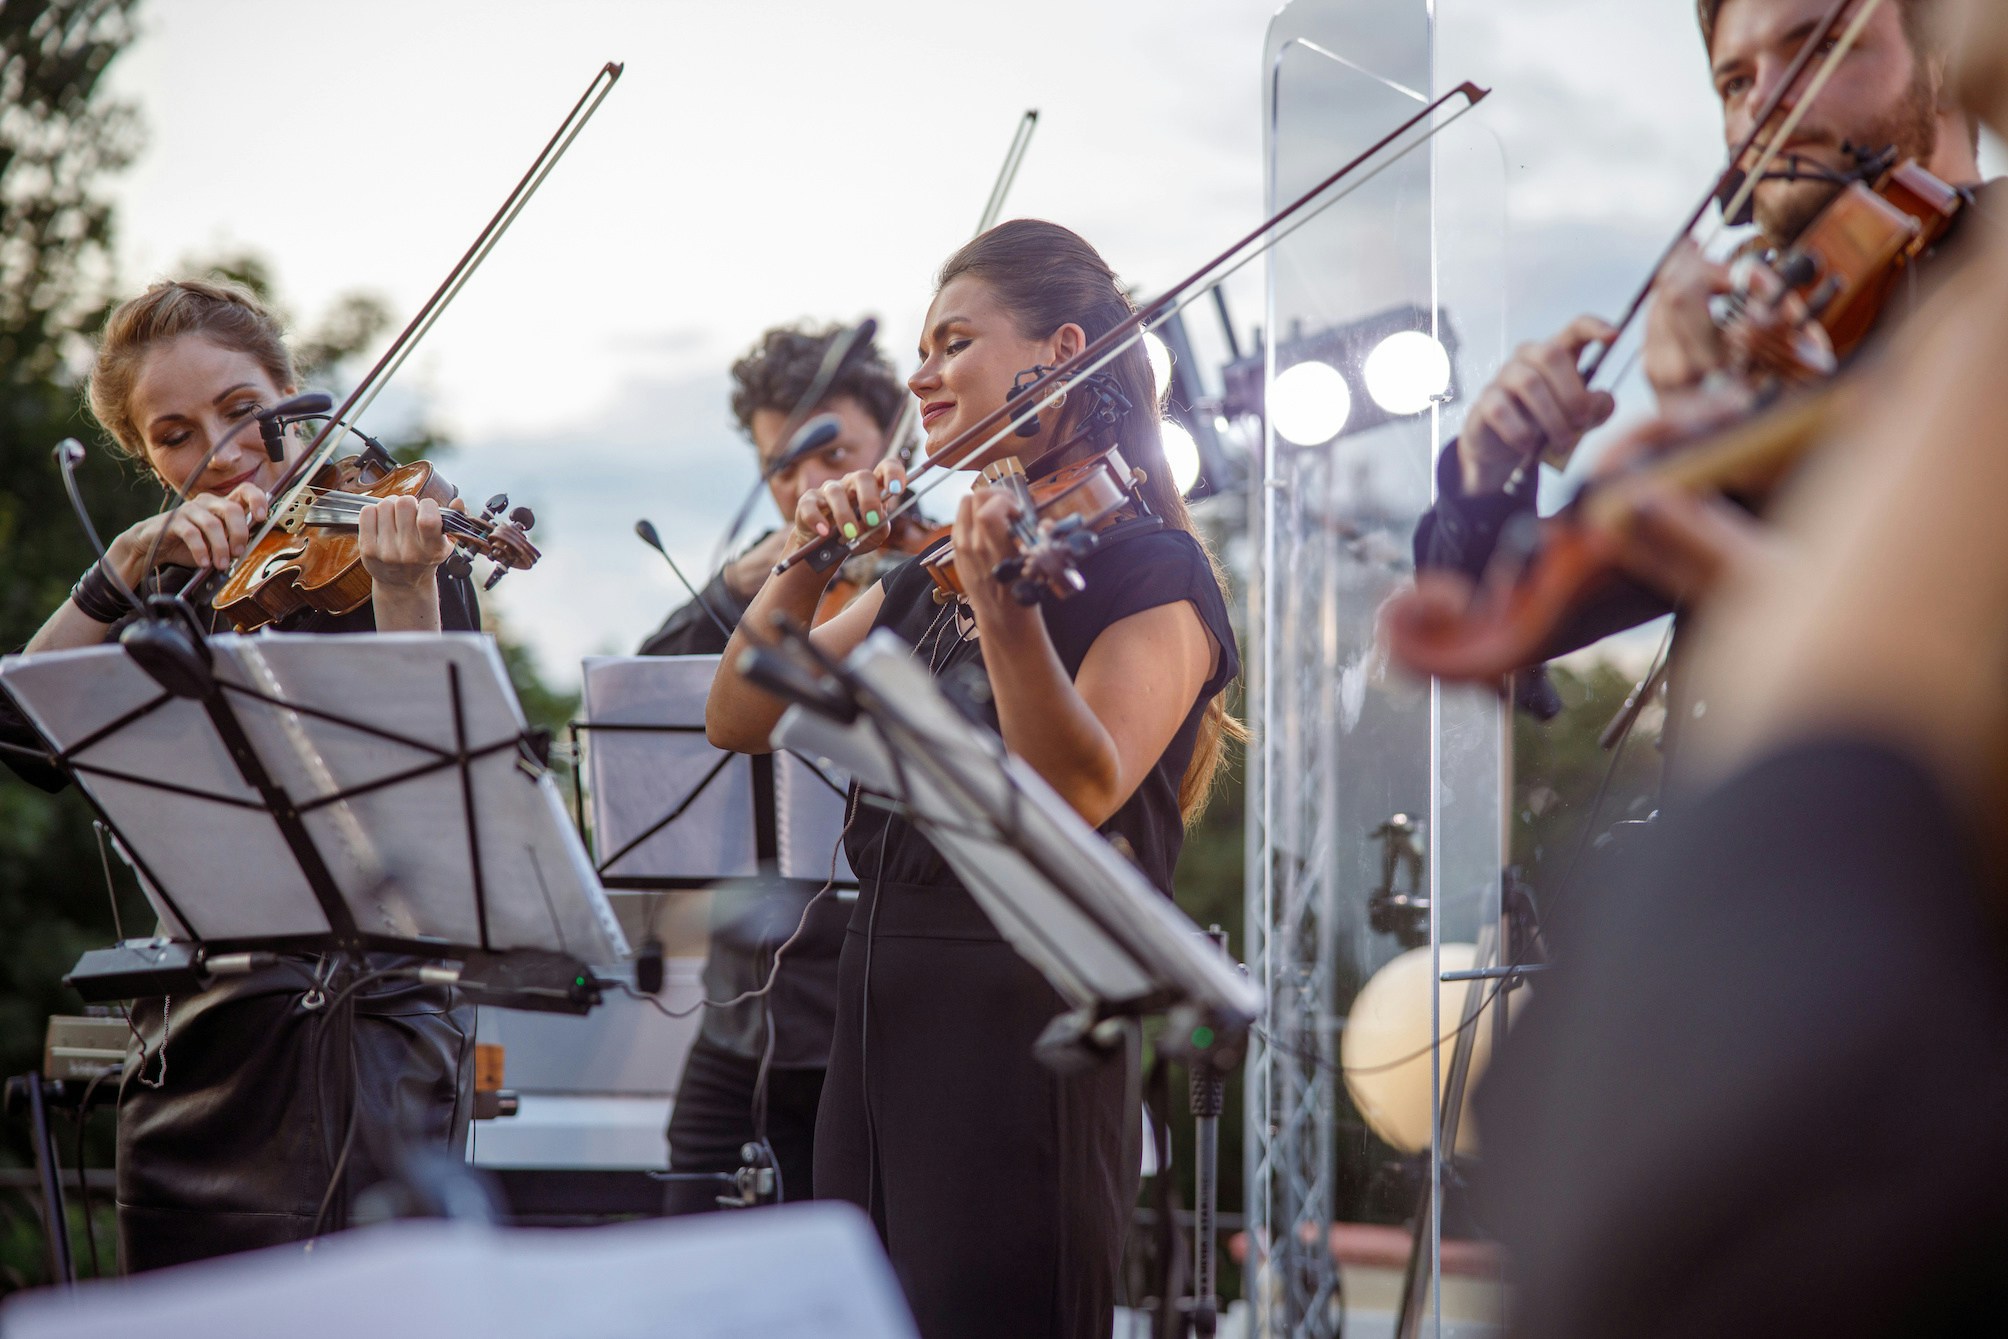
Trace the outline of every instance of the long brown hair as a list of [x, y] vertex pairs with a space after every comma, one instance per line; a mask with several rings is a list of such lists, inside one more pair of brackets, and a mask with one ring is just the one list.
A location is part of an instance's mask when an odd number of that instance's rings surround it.
[[[936, 291], [964, 274], [980, 279], [998, 296], [1023, 338], [1043, 340], [1068, 322], [1079, 325], [1091, 341], [1130, 317], [1136, 310], [1110, 267], [1087, 241], [1064, 227], [1044, 220], [1018, 219], [999, 224], [963, 246], [940, 268]], [[1224, 595], [1227, 586], [1217, 558], [1195, 530], [1190, 513], [1165, 461], [1160, 432], [1160, 407], [1145, 349], [1138, 341], [1105, 367], [1134, 408], [1122, 420], [1117, 433], [1122, 457], [1148, 475], [1140, 490], [1147, 504], [1170, 526], [1195, 536]], [[1205, 808], [1222, 761], [1223, 739], [1246, 739], [1246, 727], [1225, 712], [1224, 691], [1208, 702], [1178, 794], [1185, 825], [1195, 824]]]

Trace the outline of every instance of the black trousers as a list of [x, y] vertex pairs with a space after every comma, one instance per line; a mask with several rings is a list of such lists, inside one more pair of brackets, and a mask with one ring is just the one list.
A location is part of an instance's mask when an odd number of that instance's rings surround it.
[[[756, 1138], [753, 1104], [760, 1062], [700, 1039], [692, 1047], [680, 1080], [667, 1130], [671, 1171], [683, 1173], [733, 1173], [743, 1165], [742, 1146]], [[767, 1088], [767, 1133], [781, 1173], [780, 1189], [785, 1200], [806, 1200], [811, 1196], [816, 1115], [826, 1072], [819, 1068], [769, 1069]], [[720, 1188], [712, 1184], [670, 1182], [665, 1207], [672, 1215], [715, 1210]]]
[[340, 1226], [355, 1195], [399, 1172], [405, 1150], [429, 1149], [462, 1154], [472, 1103], [474, 1009], [440, 988], [395, 981], [366, 990], [335, 1015], [304, 1006], [305, 968], [284, 960], [278, 966], [189, 997], [137, 1001], [132, 1020], [147, 1042], [146, 1061], [130, 1052], [120, 1097], [117, 1139], [117, 1212], [121, 1259], [129, 1273], [302, 1240], [310, 1234], [333, 1172], [353, 1101], [356, 1134], [326, 1221]]
[[862, 895], [843, 946], [836, 1036], [817, 1129], [816, 1194], [864, 1206], [876, 1223], [923, 1335], [930, 1339], [1105, 1338], [1110, 1332], [1125, 1231], [1139, 1180], [1139, 1113], [1129, 1098], [1129, 1060], [1119, 1056], [1064, 1078], [1035, 1060], [1031, 1048], [1044, 1027], [1067, 1006], [1000, 937], [965, 892], [890, 885]]

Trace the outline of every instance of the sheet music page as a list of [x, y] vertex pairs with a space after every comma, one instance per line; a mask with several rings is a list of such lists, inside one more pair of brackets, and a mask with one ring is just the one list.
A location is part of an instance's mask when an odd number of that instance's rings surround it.
[[497, 1229], [433, 1222], [395, 1223], [323, 1239], [311, 1257], [289, 1246], [105, 1283], [87, 1283], [68, 1296], [48, 1291], [18, 1295], [0, 1306], [0, 1326], [11, 1339], [268, 1339], [352, 1339], [359, 1335], [425, 1335], [432, 1339], [659, 1339], [750, 1339], [754, 1336], [814, 1336], [818, 1339], [918, 1339], [869, 1221], [852, 1206], [825, 1202], [593, 1228]]

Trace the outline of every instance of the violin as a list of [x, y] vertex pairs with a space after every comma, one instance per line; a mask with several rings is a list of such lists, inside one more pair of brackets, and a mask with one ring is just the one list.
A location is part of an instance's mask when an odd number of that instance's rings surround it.
[[[1067, 396], [1080, 396], [1087, 409], [1075, 411], [1072, 429], [1040, 459], [1062, 458], [1084, 443], [1091, 447], [1088, 455], [1029, 479], [1026, 465], [1015, 455], [991, 463], [980, 472], [978, 488], [1002, 488], [1013, 494], [1018, 506], [1009, 531], [1013, 555], [1000, 562], [991, 575], [1008, 586], [1014, 598], [1027, 607], [1047, 598], [1064, 599], [1085, 589], [1079, 563], [1099, 546], [1103, 534], [1117, 524], [1152, 515], [1139, 490], [1148, 477], [1143, 470], [1129, 466], [1118, 450], [1116, 433], [1133, 406], [1112, 377], [1104, 372], [1068, 379]], [[934, 581], [937, 604], [968, 594], [956, 567], [952, 541], [919, 560]], [[1040, 365], [1019, 374], [1006, 401], [1023, 396], [1050, 371]], [[1036, 433], [1037, 417], [1027, 421]]]
[[1489, 569], [1475, 592], [1459, 573], [1419, 572], [1414, 586], [1390, 599], [1380, 611], [1380, 637], [1393, 659], [1416, 673], [1459, 682], [1493, 681], [1548, 657], [1565, 622], [1621, 576], [1619, 538], [1644, 490], [1668, 486], [1744, 498], [1763, 497], [1836, 426], [1851, 417], [1859, 393], [1852, 379], [1843, 379], [1822, 390], [1794, 395], [1768, 412], [1665, 453], [1627, 471], [1591, 481], [1559, 513], [1503, 532]]
[[504, 571], [529, 569], [542, 556], [526, 537], [535, 516], [523, 506], [503, 516], [507, 495], [492, 498], [478, 517], [446, 508], [459, 493], [424, 460], [402, 465], [374, 449], [324, 464], [308, 481], [275, 501], [270, 525], [237, 563], [211, 605], [240, 632], [248, 632], [308, 607], [335, 615], [351, 612], [371, 600], [373, 584], [362, 562], [357, 532], [361, 510], [380, 500], [404, 495], [439, 502], [445, 531], [464, 554], [478, 554], [497, 565], [487, 584], [491, 587]]
[[[1737, 261], [1739, 291], [1725, 330], [1742, 372], [1802, 385], [1826, 379], [1862, 344], [1912, 262], [1942, 242], [1955, 225], [1967, 198], [1912, 159], [1893, 165], [1887, 157], [1865, 160], [1860, 177], [1849, 182], [1786, 251], [1777, 255], [1748, 254]], [[1767, 273], [1775, 280], [1771, 298], [1752, 301], [1753, 275]], [[1789, 320], [1786, 314], [1803, 310], [1806, 320]]]
[[1391, 655], [1414, 672], [1452, 680], [1489, 681], [1540, 660], [1569, 617], [1619, 576], [1619, 539], [1644, 491], [1666, 486], [1759, 502], [1842, 416], [1851, 394], [1833, 383], [1843, 358], [1860, 347], [1913, 262], [1947, 237], [1963, 210], [1967, 198], [1913, 161], [1893, 164], [1886, 157], [1863, 163], [1877, 180], [1850, 182], [1781, 255], [1744, 259], [1764, 266], [1769, 282], [1747, 285], [1724, 326], [1745, 388], [1761, 412], [1737, 426], [1663, 445], [1651, 458], [1620, 473], [1589, 480], [1559, 513], [1504, 534], [1486, 579], [1461, 607], [1444, 574], [1420, 574], [1415, 590], [1394, 598], [1383, 611], [1382, 632]]

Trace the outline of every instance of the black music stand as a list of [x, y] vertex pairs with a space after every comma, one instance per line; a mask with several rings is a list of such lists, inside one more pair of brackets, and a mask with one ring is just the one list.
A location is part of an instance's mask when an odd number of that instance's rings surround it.
[[[848, 781], [814, 760], [786, 753], [751, 757], [716, 749], [704, 739], [703, 709], [720, 658], [716, 655], [589, 657], [583, 664], [582, 703], [586, 718], [569, 725], [575, 749], [582, 733], [588, 738], [583, 763], [573, 774], [578, 827], [591, 830], [596, 874], [608, 890], [654, 892], [708, 889], [725, 880], [759, 877], [769, 885], [778, 880], [812, 894], [830, 880], [830, 855], [843, 826]], [[857, 884], [839, 850], [836, 889], [854, 893]]]
[[390, 952], [442, 964], [427, 975], [485, 1004], [584, 1013], [600, 999], [589, 964], [623, 959], [628, 949], [521, 714], [493, 640], [481, 634], [385, 634], [356, 638], [281, 634], [200, 636], [168, 671], [117, 643], [0, 660], [0, 682], [21, 705], [106, 826], [162, 922], [162, 935], [86, 954], [66, 980], [91, 1002], [195, 990], [217, 974], [250, 970], [263, 954]]

